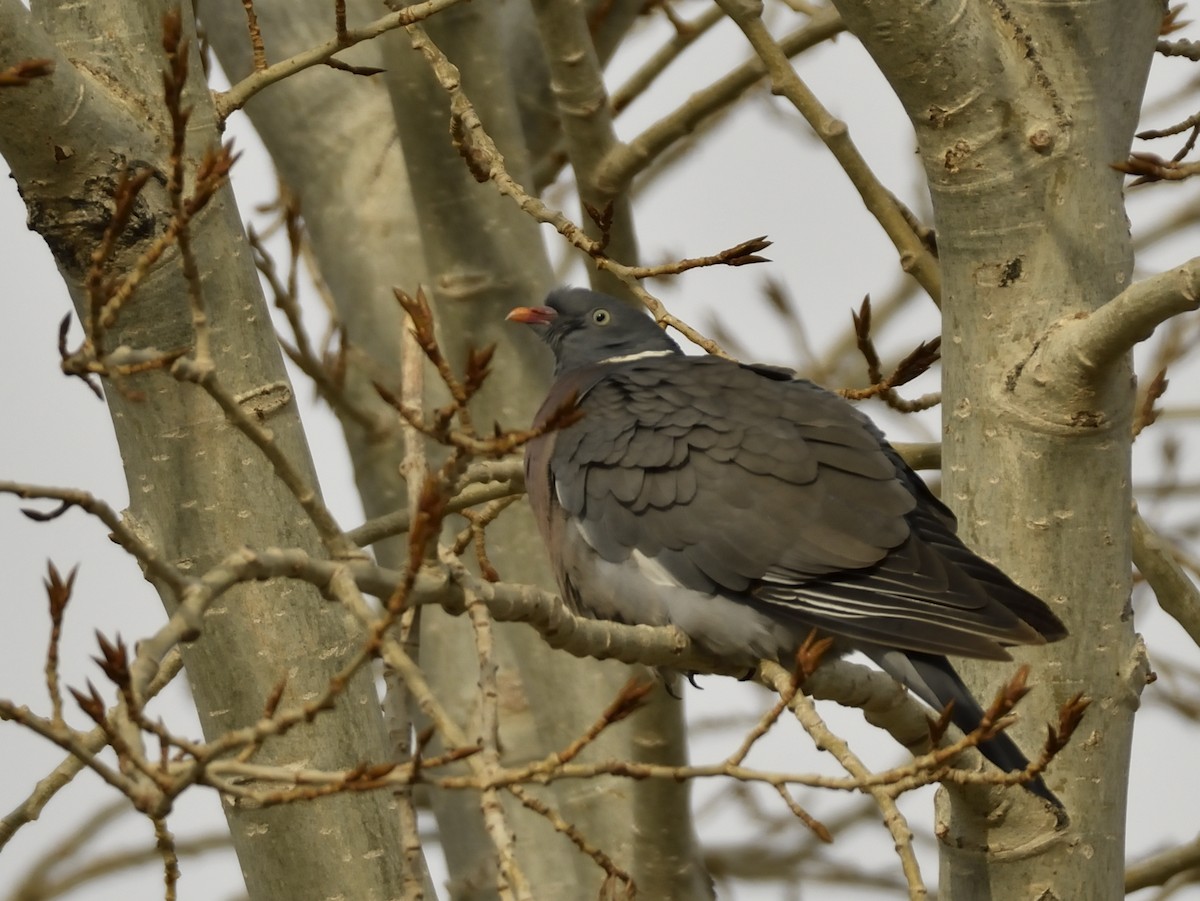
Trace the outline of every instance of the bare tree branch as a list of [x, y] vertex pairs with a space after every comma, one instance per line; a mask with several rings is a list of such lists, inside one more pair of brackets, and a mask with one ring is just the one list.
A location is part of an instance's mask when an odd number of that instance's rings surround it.
[[894, 197], [878, 180], [851, 140], [845, 123], [833, 117], [795, 72], [786, 54], [767, 29], [761, 18], [761, 5], [744, 0], [717, 0], [743, 31], [751, 45], [767, 67], [774, 89], [783, 94], [792, 103], [834, 155], [870, 210], [899, 251], [902, 268], [916, 279], [936, 303], [941, 304], [941, 277], [939, 265], [909, 221], [908, 212], [897, 204]]
[[1200, 591], [1175, 559], [1167, 542], [1153, 530], [1135, 509], [1132, 521], [1133, 553], [1133, 562], [1146, 578], [1154, 592], [1160, 607], [1182, 626], [1196, 645], [1200, 647]]
[[1200, 836], [1189, 842], [1147, 858], [1128, 867], [1125, 876], [1125, 893], [1132, 893], [1147, 887], [1164, 885], [1175, 876], [1188, 871], [1200, 869]]
[[[604, 163], [597, 178], [606, 190], [615, 193], [623, 189], [685, 136], [692, 134], [703, 122], [730, 106], [767, 74], [768, 70], [762, 59], [755, 57], [712, 84], [696, 92], [676, 110], [661, 118], [622, 148], [615, 150]], [[831, 7], [824, 7], [813, 15], [809, 23], [779, 41], [783, 53], [790, 58], [843, 32], [845, 28], [836, 10]]]
[[[817, 713], [810, 700], [795, 688], [791, 675], [778, 665], [763, 663], [762, 671], [778, 693], [788, 699], [789, 706], [816, 744], [833, 755], [848, 773], [861, 780], [868, 778], [868, 770], [842, 739], [831, 732]], [[901, 860], [902, 868], [907, 883], [909, 896], [912, 901], [923, 901], [928, 895], [912, 845], [913, 834], [891, 795], [884, 788], [871, 788], [870, 793], [883, 815], [884, 821], [895, 842], [895, 849]]]
[[1200, 256], [1182, 265], [1133, 284], [1090, 315], [1063, 323], [1061, 328], [1046, 338], [1058, 348], [1058, 355], [1085, 374], [1097, 373], [1152, 334], [1155, 328], [1172, 317], [1200, 308]]
[[255, 72], [226, 91], [213, 96], [219, 119], [224, 120], [232, 113], [240, 109], [254, 96], [267, 87], [312, 66], [329, 63], [336, 53], [356, 44], [424, 19], [461, 1], [459, 0], [426, 0], [384, 16], [361, 28], [348, 30], [341, 34], [336, 34], [324, 43]]

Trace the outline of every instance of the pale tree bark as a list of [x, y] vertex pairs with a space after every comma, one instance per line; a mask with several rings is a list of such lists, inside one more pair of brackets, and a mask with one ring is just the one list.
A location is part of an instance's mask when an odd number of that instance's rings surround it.
[[[35, 3], [32, 13], [13, 0], [0, 3], [0, 42], [5, 58], [53, 58], [55, 73], [29, 87], [30, 96], [0, 96], [0, 144], [31, 211], [31, 226], [47, 239], [82, 320], [90, 316], [84, 282], [89, 260], [112, 213], [112, 193], [121, 177], [147, 165], [166, 173], [171, 130], [163, 100], [163, 16], [173, 4], [112, 2], [79, 4]], [[240, 544], [297, 546], [322, 555], [322, 538], [269, 463], [226, 419], [217, 403], [199, 386], [155, 372], [110, 381], [106, 393], [131, 495], [124, 521], [167, 562], [202, 573]], [[251, 583], [235, 589], [196, 626], [199, 638], [184, 647], [185, 666], [205, 734], [211, 738], [254, 723], [285, 674], [284, 705], [323, 692], [356, 643], [344, 611], [298, 583]], [[398, 823], [385, 796], [360, 794], [329, 797], [309, 809], [226, 806], [230, 832], [253, 898], [329, 897], [341, 892], [363, 899], [395, 897], [401, 884]], [[213, 367], [223, 391], [270, 428], [276, 446], [315, 491], [315, 478], [290, 387], [231, 193], [225, 188], [193, 222], [190, 235], [204, 290]], [[385, 745], [370, 673], [356, 674], [338, 706], [261, 751], [264, 763], [343, 767], [382, 756]], [[175, 246], [149, 274], [106, 336], [106, 346], [170, 350], [194, 343], [186, 282]], [[126, 271], [163, 231], [173, 215], [165, 193], [153, 178], [139, 198], [133, 221], [113, 259], [112, 271]], [[220, 140], [191, 36], [190, 11], [185, 3], [182, 16], [193, 62], [185, 102], [191, 105], [187, 171]], [[156, 583], [170, 612], [184, 586]]]
[[[1014, 733], [1025, 746], [1037, 747], [1059, 704], [1079, 691], [1094, 699], [1083, 725], [1086, 740], [1073, 742], [1053, 766], [1046, 780], [1071, 812], [1070, 829], [1056, 833], [1052, 819], [1023, 804], [1024, 813], [989, 821], [953, 801], [941, 836], [941, 898], [1116, 897], [1122, 892], [1126, 795], [1132, 722], [1148, 666], [1127, 612], [1130, 589], [1130, 427], [1133, 385], [1126, 353], [1097, 369], [1063, 355], [1044, 363], [1039, 355], [1063, 324], [1098, 309], [1129, 284], [1133, 260], [1119, 174], [1111, 166], [1127, 157], [1164, 8], [1157, 2], [1091, 4], [1087, 9], [1050, 3], [897, 4], [836, 0], [847, 26], [861, 39], [897, 92], [914, 126], [934, 204], [943, 281], [944, 427], [944, 490], [966, 540], [996, 560], [1022, 584], [1048, 599], [1073, 634], [1063, 643], [1017, 654], [1034, 665], [1035, 690]], [[985, 698], [999, 676], [994, 666], [963, 664], [962, 670]]]

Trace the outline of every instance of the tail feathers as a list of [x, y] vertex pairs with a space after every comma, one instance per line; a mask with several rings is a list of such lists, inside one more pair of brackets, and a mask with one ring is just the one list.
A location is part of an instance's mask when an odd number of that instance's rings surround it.
[[[952, 701], [951, 720], [964, 734], [973, 731], [982, 722], [984, 711], [945, 657], [879, 648], [865, 651], [884, 671], [905, 685], [925, 703], [939, 711]], [[1024, 770], [1029, 764], [1028, 758], [1004, 731], [978, 745], [980, 752], [990, 761], [1005, 772]], [[1064, 811], [1063, 805], [1039, 776], [1023, 784], [1027, 790], [1050, 803], [1058, 811]]]

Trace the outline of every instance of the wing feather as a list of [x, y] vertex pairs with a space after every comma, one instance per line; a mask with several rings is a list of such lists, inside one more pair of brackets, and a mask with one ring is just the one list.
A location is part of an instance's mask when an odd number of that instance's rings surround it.
[[848, 638], [925, 652], [1005, 659], [1004, 646], [1059, 637], [1063, 627], [1043, 603], [964, 547], [954, 534], [954, 518], [890, 448], [873, 425], [844, 401], [812, 384], [714, 358], [647, 358], [608, 368], [580, 400], [584, 418], [561, 432], [548, 463], [558, 498], [599, 556], [611, 563], [625, 562], [636, 552], [657, 565], [683, 588], [738, 599], [760, 610]]

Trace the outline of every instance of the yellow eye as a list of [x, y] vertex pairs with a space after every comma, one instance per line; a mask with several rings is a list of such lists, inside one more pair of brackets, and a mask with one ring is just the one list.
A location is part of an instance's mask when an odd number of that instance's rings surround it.
[[594, 310], [593, 309], [591, 316], [594, 323], [603, 326], [608, 324], [611, 320], [611, 314], [605, 309], [599, 308]]

